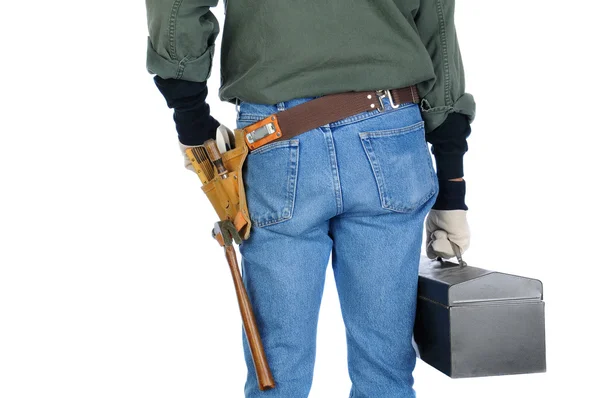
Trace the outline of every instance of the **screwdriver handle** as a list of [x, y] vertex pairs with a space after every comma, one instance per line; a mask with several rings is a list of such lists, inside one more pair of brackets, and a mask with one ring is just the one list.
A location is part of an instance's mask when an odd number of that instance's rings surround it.
[[207, 140], [203, 144], [207, 151], [208, 156], [213, 163], [217, 169], [218, 174], [223, 178], [227, 178], [228, 171], [224, 165], [222, 160], [221, 155], [215, 140], [211, 138]]

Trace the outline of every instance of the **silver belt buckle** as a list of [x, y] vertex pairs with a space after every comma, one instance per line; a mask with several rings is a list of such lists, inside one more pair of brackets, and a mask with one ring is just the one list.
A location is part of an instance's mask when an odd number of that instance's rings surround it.
[[398, 108], [399, 108], [400, 104], [394, 104], [392, 96], [389, 89], [387, 90], [385, 90], [385, 92], [389, 100], [391, 107], [395, 109]]
[[383, 90], [379, 89], [381, 90], [376, 90], [381, 107], [378, 109], [382, 112], [383, 112], [385, 107], [384, 106], [382, 99], [383, 97], [387, 96], [389, 100], [390, 104], [393, 109], [395, 109], [399, 108], [400, 104], [395, 104], [389, 89]]

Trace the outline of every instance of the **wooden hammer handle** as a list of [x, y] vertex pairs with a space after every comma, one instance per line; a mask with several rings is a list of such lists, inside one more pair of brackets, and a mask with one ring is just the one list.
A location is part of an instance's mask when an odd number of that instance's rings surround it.
[[256, 322], [252, 308], [246, 290], [244, 286], [238, 266], [235, 250], [233, 245], [225, 245], [225, 252], [233, 278], [234, 283], [245, 332], [251, 351], [258, 382], [259, 390], [267, 390], [275, 387], [275, 382], [271, 373], [264, 350]]

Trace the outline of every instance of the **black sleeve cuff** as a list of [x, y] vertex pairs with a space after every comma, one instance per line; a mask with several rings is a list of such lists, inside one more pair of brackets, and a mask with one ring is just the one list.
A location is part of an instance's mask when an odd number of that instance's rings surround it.
[[459, 178], [464, 176], [463, 163], [463, 156], [468, 150], [467, 137], [471, 134], [471, 129], [467, 115], [454, 112], [447, 115], [446, 120], [434, 130], [427, 135], [427, 141], [432, 144], [432, 152], [435, 158], [437, 175], [439, 179], [444, 180], [455, 178]]
[[157, 75], [153, 78], [156, 85], [166, 101], [169, 108], [175, 109], [173, 115], [179, 140], [182, 144], [189, 145], [199, 145], [209, 138], [215, 138], [215, 133], [220, 123], [210, 115], [210, 106], [205, 102], [208, 92], [206, 82], [195, 82], [178, 79], [164, 79]]
[[463, 155], [454, 155], [436, 153], [435, 157], [437, 174], [438, 178], [442, 180], [447, 180], [455, 178], [459, 178], [464, 176]]
[[439, 187], [439, 192], [435, 203], [432, 208], [438, 210], [469, 210], [465, 202], [466, 190], [466, 181], [451, 181], [438, 179]]

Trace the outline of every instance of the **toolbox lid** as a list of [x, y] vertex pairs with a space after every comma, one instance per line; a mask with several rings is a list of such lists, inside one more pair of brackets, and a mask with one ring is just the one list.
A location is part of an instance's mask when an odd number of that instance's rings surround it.
[[519, 300], [541, 300], [543, 296], [543, 288], [540, 280], [504, 273], [487, 270], [471, 266], [460, 267], [457, 263], [446, 261], [436, 261], [421, 255], [419, 274], [419, 297], [436, 302], [445, 306], [453, 306]]

